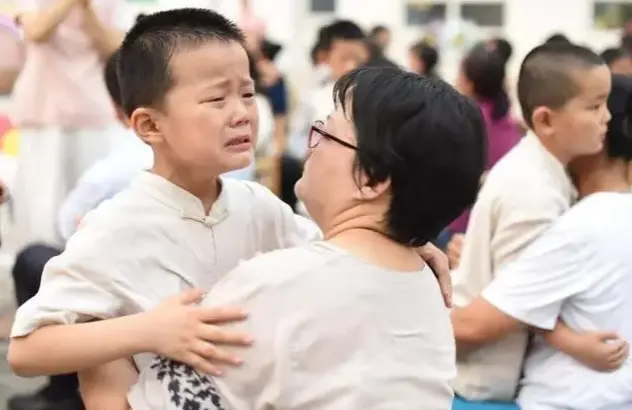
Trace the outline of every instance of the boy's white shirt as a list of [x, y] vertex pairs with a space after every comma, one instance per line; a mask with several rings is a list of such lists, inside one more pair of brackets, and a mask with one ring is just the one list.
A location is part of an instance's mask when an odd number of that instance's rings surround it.
[[[131, 186], [87, 215], [61, 255], [52, 259], [45, 267], [39, 292], [17, 311], [11, 337], [24, 336], [43, 326], [54, 324], [69, 324], [116, 317], [146, 311], [155, 307], [167, 298], [193, 287], [210, 288], [241, 261], [249, 259], [258, 253], [299, 245], [321, 238], [321, 232], [310, 220], [294, 214], [290, 208], [264, 187], [256, 183], [223, 179], [221, 194], [207, 216], [202, 205], [195, 196], [158, 176], [144, 172], [134, 181]], [[139, 369], [145, 365], [144, 354], [135, 357]]]

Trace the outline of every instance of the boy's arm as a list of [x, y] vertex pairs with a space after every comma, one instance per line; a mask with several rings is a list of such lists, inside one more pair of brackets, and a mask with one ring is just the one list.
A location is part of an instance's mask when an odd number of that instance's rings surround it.
[[94, 322], [43, 326], [27, 335], [13, 337], [9, 345], [8, 360], [13, 372], [21, 376], [33, 376], [70, 373], [99, 366], [106, 363], [145, 352], [160, 354], [185, 363], [209, 373], [218, 373], [217, 363], [239, 364], [239, 360], [211, 343], [231, 345], [250, 345], [250, 336], [240, 333], [227, 333], [212, 324], [243, 320], [246, 314], [240, 309], [222, 308], [204, 308], [196, 305], [205, 292], [201, 290], [191, 290], [166, 301], [150, 312]]
[[569, 328], [563, 321], [559, 320], [552, 332], [550, 331], [535, 329], [549, 344], [558, 350], [565, 353], [586, 366], [598, 371], [613, 371], [619, 369], [628, 357], [628, 343], [620, 339], [616, 333], [612, 332], [586, 332], [578, 333]]
[[129, 406], [127, 398], [127, 394], [132, 385], [138, 381], [138, 374], [135, 368], [129, 360], [121, 359], [95, 368], [90, 369], [79, 372], [79, 385], [82, 399], [86, 410], [128, 410]]
[[88, 323], [65, 325], [52, 325], [39, 328], [29, 335], [11, 338], [7, 359], [14, 373], [20, 376], [25, 377], [70, 373], [93, 367], [123, 357], [127, 357], [145, 350], [147, 346], [142, 329], [145, 322], [142, 314], [114, 319]]

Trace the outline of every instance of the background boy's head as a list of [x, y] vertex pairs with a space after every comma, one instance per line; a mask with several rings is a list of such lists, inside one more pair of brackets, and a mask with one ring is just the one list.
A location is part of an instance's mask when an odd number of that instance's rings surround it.
[[149, 15], [139, 20], [126, 36], [121, 47], [118, 65], [118, 76], [121, 87], [122, 105], [136, 133], [154, 149], [155, 167], [166, 167], [168, 173], [178, 168], [197, 169], [211, 176], [249, 166], [258, 130], [258, 118], [254, 95], [254, 84], [250, 77], [249, 60], [244, 45], [243, 35], [236, 25], [214, 11], [190, 8], [170, 10]]
[[601, 53], [602, 58], [610, 68], [613, 74], [632, 75], [632, 56], [629, 51], [623, 48], [608, 48]]
[[604, 149], [597, 154], [581, 157], [571, 163], [571, 169], [582, 196], [594, 192], [596, 187], [594, 183], [599, 176], [607, 177], [610, 183], [617, 181], [612, 177], [617, 177], [628, 180], [626, 185], [632, 184], [630, 177], [630, 163], [632, 159], [632, 79], [623, 75], [612, 75], [612, 89], [608, 99], [608, 105], [612, 118], [608, 125], [608, 129], [604, 143]]
[[320, 30], [318, 42], [323, 53], [323, 59], [325, 63], [329, 65], [332, 78], [336, 80], [352, 70], [364, 64], [368, 58], [368, 51], [366, 45], [366, 37], [362, 29], [356, 24], [347, 20], [338, 20]]
[[580, 155], [594, 154], [601, 149], [610, 117], [607, 107], [607, 100], [610, 89], [611, 75], [607, 66], [600, 57], [588, 49], [571, 43], [555, 42], [541, 45], [530, 52], [523, 61], [518, 80], [518, 95], [525, 122], [535, 133], [550, 151], [564, 163]]
[[117, 73], [117, 68], [119, 53], [118, 49], [109, 57], [105, 65], [104, 72], [104, 78], [107, 89], [114, 106], [117, 118], [121, 123], [127, 127], [129, 127], [129, 120], [122, 106], [121, 91]]
[[369, 36], [371, 42], [376, 46], [382, 51], [385, 51], [389, 47], [391, 40], [391, 31], [385, 26], [381, 25], [377, 25], [371, 29]]

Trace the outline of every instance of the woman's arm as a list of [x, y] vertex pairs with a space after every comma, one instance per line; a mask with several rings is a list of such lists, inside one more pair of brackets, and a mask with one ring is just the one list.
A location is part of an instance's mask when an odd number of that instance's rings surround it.
[[80, 393], [86, 410], [129, 410], [127, 395], [130, 388], [138, 379], [137, 371], [130, 361], [125, 359], [121, 359], [95, 368], [83, 371], [78, 374], [79, 378]]
[[23, 30], [27, 40], [38, 43], [47, 41], [55, 31], [60, 23], [64, 20], [73, 6], [77, 5], [80, 0], [58, 0], [49, 7], [40, 11], [27, 12], [19, 14], [16, 19], [17, 23]]
[[84, 6], [85, 10], [85, 14], [84, 29], [92, 41], [94, 46], [99, 54], [102, 60], [107, 60], [119, 47], [124, 37], [124, 33], [120, 30], [108, 27], [101, 22], [90, 3], [88, 3]]

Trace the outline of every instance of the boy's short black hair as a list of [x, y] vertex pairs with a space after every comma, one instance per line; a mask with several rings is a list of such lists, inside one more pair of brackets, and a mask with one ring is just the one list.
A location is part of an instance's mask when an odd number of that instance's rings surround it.
[[605, 64], [602, 58], [589, 49], [572, 43], [554, 42], [544, 44], [533, 49], [524, 59], [520, 71], [518, 81], [518, 97], [526, 124], [532, 128], [532, 114], [537, 107], [544, 106], [554, 109], [560, 108], [577, 95], [579, 88], [577, 81], [577, 70], [594, 68]]
[[620, 158], [628, 161], [632, 160], [632, 78], [622, 75], [613, 75], [612, 80], [612, 88], [608, 100], [608, 108], [612, 116], [611, 121], [609, 122], [604, 145], [609, 158]]
[[148, 15], [138, 20], [125, 37], [121, 47], [118, 68], [118, 74], [122, 92], [122, 105], [127, 115], [131, 116], [134, 110], [141, 106], [159, 106], [172, 85], [170, 62], [174, 54], [181, 50], [205, 44], [211, 41], [244, 43], [244, 35], [234, 23], [214, 11], [194, 8], [183, 8], [163, 11]]
[[115, 105], [122, 107], [121, 90], [117, 73], [117, 67], [119, 55], [119, 50], [117, 50], [107, 59], [104, 70], [104, 78], [106, 87], [111, 98]]
[[421, 246], [437, 236], [444, 228], [474, 202], [479, 188], [480, 178], [484, 170], [487, 149], [485, 124], [479, 109], [474, 101], [462, 95], [442, 80], [406, 72], [398, 68], [378, 67], [353, 70], [337, 81], [334, 88], [334, 99], [352, 121], [356, 131], [357, 141], [354, 175], [358, 184], [360, 171], [365, 174], [370, 186], [390, 179], [391, 195], [390, 208], [384, 218], [390, 237], [397, 242], [411, 246]]
[[338, 40], [366, 40], [366, 36], [363, 30], [355, 23], [349, 20], [338, 20], [320, 29], [318, 43], [322, 50], [330, 50], [334, 42]]

